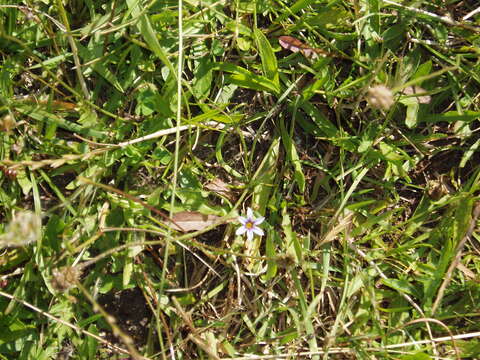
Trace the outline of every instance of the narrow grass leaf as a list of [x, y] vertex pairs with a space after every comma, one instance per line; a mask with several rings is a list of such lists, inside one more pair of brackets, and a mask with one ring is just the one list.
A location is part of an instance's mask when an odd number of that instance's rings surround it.
[[298, 0], [298, 1], [294, 3], [291, 7], [283, 11], [282, 15], [279, 16], [275, 21], [276, 23], [280, 23], [285, 20], [288, 16], [294, 15], [298, 12], [307, 7], [315, 1], [313, 0]]
[[274, 184], [277, 172], [276, 169], [279, 153], [279, 146], [280, 142], [277, 137], [272, 143], [255, 177], [253, 181], [259, 185], [254, 186], [252, 201], [260, 214], [264, 214], [273, 189], [274, 189]]
[[[307, 300], [301, 283], [299, 279], [299, 275], [296, 269], [292, 269], [292, 278], [294, 282], [298, 295], [302, 317], [302, 320], [305, 331], [308, 336], [308, 342], [310, 351], [314, 352], [318, 352], [318, 346], [316, 340], [315, 334], [315, 330], [309, 313], [309, 308]], [[321, 300], [317, 295], [313, 302]], [[314, 359], [319, 359], [319, 355], [316, 355], [311, 358]]]
[[222, 148], [225, 142], [225, 138], [226, 134], [225, 132], [221, 132], [218, 138], [216, 145], [215, 153], [216, 159], [219, 164], [227, 173], [235, 178], [244, 180], [243, 179], [243, 175], [226, 163], [224, 159], [223, 160]]
[[[52, 67], [52, 68], [65, 61], [72, 56], [72, 53], [68, 52], [65, 53], [60, 55], [58, 55], [31, 66], [25, 69], [30, 70], [32, 70], [45, 67]], [[78, 42], [77, 45], [78, 47]]]
[[446, 122], [450, 123], [458, 121], [471, 122], [480, 119], [480, 111], [474, 111], [468, 110], [463, 112], [455, 111], [451, 111], [441, 114], [431, 114], [423, 116], [417, 121], [422, 122], [433, 123], [440, 122]]
[[[276, 255], [275, 248], [275, 244], [274, 237], [278, 237], [277, 232], [273, 231], [268, 231], [267, 234], [265, 244], [265, 252], [266, 256], [270, 259], [274, 259]], [[272, 279], [276, 276], [278, 267], [276, 260], [267, 260], [267, 272], [263, 277], [264, 281]]]
[[[88, 358], [93, 359], [95, 358], [97, 352], [98, 342], [96, 339], [90, 336], [87, 336], [86, 342], [88, 350], [87, 355], [88, 353]], [[89, 326], [89, 332], [94, 334], [98, 334], [97, 326], [93, 324]]]
[[399, 358], [401, 360], [432, 360], [433, 358], [427, 354], [423, 352], [418, 352], [414, 354], [404, 355]]
[[473, 206], [475, 201], [473, 197], [469, 195], [465, 195], [460, 198], [458, 205], [456, 208], [454, 220], [453, 225], [452, 234], [455, 245], [459, 243], [463, 238], [467, 232], [470, 225], [472, 214]]
[[98, 52], [98, 47], [103, 47], [103, 43], [101, 44], [92, 44], [87, 48], [83, 47], [79, 42], [77, 45], [79, 54], [84, 62], [94, 61], [89, 66], [90, 67], [107, 81], [117, 90], [122, 93], [124, 93], [124, 90], [118, 80], [116, 75], [111, 72], [105, 65], [106, 59], [102, 59], [101, 61], [96, 61], [95, 57], [95, 53]]
[[334, 138], [338, 135], [338, 130], [318, 109], [309, 102], [306, 101], [301, 103], [301, 108], [313, 119], [315, 123], [322, 132], [329, 138]]
[[127, 5], [132, 14], [133, 19], [138, 17], [137, 27], [140, 33], [144, 38], [151, 51], [165, 64], [170, 71], [170, 74], [176, 74], [175, 70], [172, 64], [168, 58], [165, 52], [160, 45], [155, 32], [147, 15], [141, 11], [138, 0], [127, 0]]
[[14, 105], [16, 110], [27, 116], [32, 118], [32, 119], [46, 123], [54, 123], [59, 127], [70, 132], [79, 134], [83, 136], [91, 137], [95, 138], [102, 139], [106, 138], [106, 135], [102, 132], [92, 129], [88, 127], [83, 127], [75, 123], [68, 121], [63, 118], [52, 113], [44, 110], [39, 106], [33, 105], [21, 104], [23, 105]]
[[285, 207], [282, 214], [282, 227], [285, 237], [285, 250], [286, 254], [290, 256], [294, 259], [297, 264], [301, 263], [303, 259], [302, 250], [296, 234], [293, 230], [290, 217]]
[[480, 145], [480, 139], [478, 139], [475, 143], [470, 146], [467, 151], [465, 151], [460, 162], [459, 168], [464, 168], [467, 163], [478, 149]]
[[295, 146], [290, 136], [287, 132], [284, 122], [283, 118], [279, 119], [282, 142], [286, 151], [287, 159], [293, 166], [294, 170], [294, 177], [297, 184], [301, 193], [305, 192], [305, 176], [303, 172], [301, 163]]

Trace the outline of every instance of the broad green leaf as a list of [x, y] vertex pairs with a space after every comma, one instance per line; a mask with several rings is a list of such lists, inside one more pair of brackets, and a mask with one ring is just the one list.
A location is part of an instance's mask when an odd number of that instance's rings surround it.
[[197, 300], [192, 292], [188, 292], [188, 293], [176, 297], [180, 305], [184, 306], [191, 305], [195, 304]]
[[321, 27], [322, 29], [328, 25], [340, 25], [350, 20], [352, 14], [344, 8], [340, 6], [324, 6], [326, 7], [319, 8], [315, 15], [305, 21], [310, 25], [317, 27]]
[[0, 345], [7, 343], [11, 343], [19, 340], [27, 338], [36, 332], [36, 328], [35, 324], [25, 324], [19, 318], [13, 319], [6, 317], [2, 317], [0, 320], [0, 327], [3, 329], [0, 333]]
[[227, 83], [230, 79], [230, 82], [239, 86], [259, 91], [263, 91], [270, 92], [275, 94], [279, 94], [279, 86], [270, 80], [262, 76], [258, 75], [252, 73], [246, 69], [236, 65], [228, 63], [215, 63], [213, 69], [222, 71], [230, 73], [231, 75], [227, 77]]
[[238, 47], [241, 51], [247, 52], [250, 51], [252, 44], [252, 42], [250, 38], [248, 37], [244, 37], [240, 36], [236, 38], [236, 42]]
[[[137, 255], [143, 250], [143, 246], [133, 246], [128, 248], [127, 253], [124, 260], [122, 283], [123, 288], [125, 288], [131, 283], [131, 279], [134, 269], [134, 260]], [[129, 242], [137, 242], [145, 240], [145, 236], [141, 233], [132, 233], [134, 234], [129, 234], [128, 239], [129, 237]]]
[[228, 30], [236, 34], [241, 35], [248, 37], [252, 37], [252, 29], [247, 26], [237, 21], [229, 21], [225, 26]]
[[212, 74], [212, 70], [209, 65], [211, 60], [208, 57], [204, 56], [199, 61], [197, 66], [195, 70], [195, 76], [193, 85], [192, 89], [193, 93], [197, 100], [201, 100], [207, 98], [210, 92], [213, 78]]
[[[97, 351], [98, 345], [98, 340], [91, 336], [87, 336], [86, 339], [85, 343], [84, 343], [88, 350], [87, 354], [89, 359], [95, 359]], [[95, 324], [91, 324], [88, 329], [90, 333], [97, 334], [99, 333]]]
[[389, 287], [398, 291], [398, 292], [414, 296], [418, 296], [418, 291], [412, 284], [412, 283], [406, 280], [394, 279], [382, 279], [381, 282], [385, 285]]
[[261, 30], [256, 28], [254, 31], [254, 36], [255, 40], [260, 56], [262, 62], [263, 74], [267, 79], [271, 79], [277, 88], [279, 88], [279, 80], [277, 60], [274, 53], [270, 43]]
[[400, 161], [405, 159], [408, 158], [405, 153], [403, 153], [400, 149], [393, 145], [387, 144], [386, 142], [382, 141], [378, 144], [381, 153], [386, 160], [394, 162], [396, 161]]
[[407, 106], [405, 122], [405, 124], [409, 129], [413, 128], [417, 125], [418, 119], [419, 104], [415, 100], [415, 102]]
[[426, 61], [426, 62], [419, 66], [414, 75], [412, 78], [413, 79], [420, 78], [429, 75], [432, 69], [432, 61], [430, 60]]
[[33, 186], [32, 183], [28, 177], [26, 173], [25, 169], [22, 168], [17, 170], [17, 175], [16, 179], [21, 188], [24, 195], [28, 195], [32, 189]]

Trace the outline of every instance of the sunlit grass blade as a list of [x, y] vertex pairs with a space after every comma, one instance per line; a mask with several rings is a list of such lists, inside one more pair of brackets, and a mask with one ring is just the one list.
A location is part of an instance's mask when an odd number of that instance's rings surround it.
[[279, 86], [279, 80], [277, 60], [276, 59], [275, 54], [268, 40], [260, 29], [254, 29], [254, 35], [255, 39], [260, 55], [262, 62], [263, 72], [265, 77], [273, 82], [278, 89]]

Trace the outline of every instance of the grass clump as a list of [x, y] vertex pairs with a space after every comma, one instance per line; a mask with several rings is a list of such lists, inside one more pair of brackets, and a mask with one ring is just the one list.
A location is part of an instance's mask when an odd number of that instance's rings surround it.
[[476, 359], [480, 351], [477, 303], [480, 299], [478, 242], [479, 190], [478, 148], [480, 71], [478, 56], [479, 13], [473, 2], [417, 2], [275, 1], [82, 1], [0, 2], [0, 359], [328, 359]]

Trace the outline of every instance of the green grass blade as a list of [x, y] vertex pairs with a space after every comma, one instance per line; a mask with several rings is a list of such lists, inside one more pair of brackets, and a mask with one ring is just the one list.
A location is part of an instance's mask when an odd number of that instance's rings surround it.
[[167, 67], [169, 69], [172, 76], [175, 76], [175, 70], [166, 53], [161, 47], [156, 34], [147, 15], [142, 11], [140, 10], [139, 1], [137, 0], [127, 0], [127, 4], [132, 14], [132, 18], [138, 18], [137, 27], [140, 33], [144, 38], [150, 49]]
[[70, 132], [79, 134], [83, 136], [91, 137], [99, 139], [104, 139], [107, 137], [105, 133], [100, 131], [85, 127], [83, 127], [77, 124], [66, 120], [62, 117], [56, 115], [50, 112], [45, 111], [41, 107], [34, 105], [19, 104], [15, 104], [14, 108], [21, 113], [35, 120], [46, 123], [53, 123], [59, 127]]
[[270, 44], [270, 43], [261, 30], [255, 28], [254, 35], [255, 41], [259, 52], [262, 63], [263, 72], [265, 77], [271, 80], [278, 89], [279, 87], [279, 80], [277, 60], [274, 52]]
[[278, 94], [280, 90], [278, 85], [274, 82], [262, 76], [254, 74], [246, 69], [236, 65], [228, 63], [215, 63], [213, 69], [222, 71], [227, 72], [231, 74], [226, 81], [230, 80], [230, 82], [239, 86], [250, 89]]
[[274, 185], [277, 173], [276, 168], [279, 155], [279, 148], [280, 142], [277, 137], [272, 143], [259, 169], [252, 180], [256, 184], [253, 190], [252, 202], [255, 206], [260, 214], [264, 214], [268, 204], [271, 194], [275, 190]]

